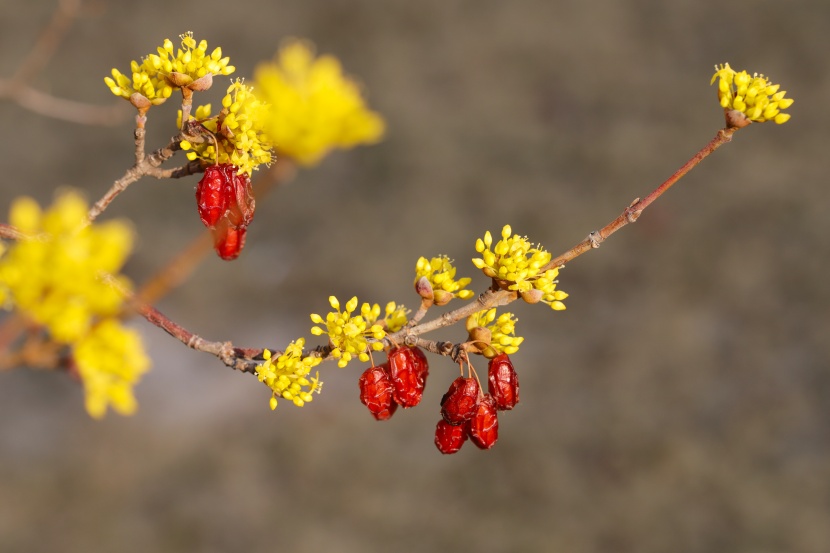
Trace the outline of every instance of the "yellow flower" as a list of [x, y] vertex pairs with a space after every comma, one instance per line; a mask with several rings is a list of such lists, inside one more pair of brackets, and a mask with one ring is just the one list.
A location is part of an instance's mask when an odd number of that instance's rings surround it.
[[274, 107], [265, 128], [279, 154], [287, 155], [303, 165], [314, 165], [333, 148], [350, 148], [362, 143], [372, 144], [380, 140], [384, 131], [384, 122], [380, 115], [367, 109], [358, 85], [342, 73], [339, 61], [331, 56], [321, 56], [315, 59], [313, 45], [305, 41], [291, 40], [284, 45], [273, 62], [261, 64], [255, 72], [257, 87], [262, 99]]
[[785, 91], [779, 91], [780, 85], [771, 83], [764, 75], [755, 73], [751, 77], [746, 71], [736, 72], [727, 63], [716, 67], [716, 71], [711, 80], [711, 85], [718, 79], [718, 96], [721, 106], [728, 112], [734, 110], [739, 112], [750, 121], [761, 122], [772, 120], [779, 124], [784, 123], [790, 119], [790, 114], [780, 112], [792, 105], [793, 100], [785, 97]]
[[[122, 267], [132, 247], [132, 234], [128, 225], [118, 220], [85, 226], [88, 204], [76, 193], [65, 193], [57, 197], [54, 205], [44, 214], [36, 202], [29, 198], [18, 198], [11, 207], [10, 223], [34, 238], [16, 241], [0, 260], [0, 289], [5, 290], [2, 294], [20, 311], [36, 322], [45, 326], [57, 342], [72, 343], [87, 335], [96, 318], [112, 316], [120, 311], [123, 301], [122, 295], [111, 285], [100, 278], [103, 274], [116, 274]], [[129, 288], [129, 283], [124, 277], [115, 276], [122, 287]]]
[[73, 347], [73, 357], [77, 365], [79, 374], [83, 382], [86, 397], [85, 402], [87, 411], [91, 417], [98, 419], [104, 416], [108, 405], [122, 415], [130, 415], [135, 412], [137, 405], [132, 388], [149, 368], [150, 362], [144, 352], [140, 336], [134, 331], [124, 328], [115, 318], [108, 318], [95, 325], [88, 334], [79, 340]]
[[[338, 367], [345, 367], [355, 355], [364, 362], [369, 360], [368, 349], [379, 351], [383, 349], [382, 340], [386, 334], [381, 325], [372, 323], [379, 315], [379, 306], [376, 310], [364, 302], [360, 315], [352, 316], [357, 307], [358, 299], [354, 297], [346, 303], [345, 310], [341, 311], [339, 302], [335, 296], [330, 296], [329, 301], [331, 306], [335, 311], [327, 313], [325, 321], [319, 314], [311, 314], [311, 320], [316, 324], [325, 324], [325, 330], [317, 326], [311, 327], [311, 333], [318, 336], [325, 334], [329, 337], [332, 357], [338, 359]], [[370, 343], [370, 338], [375, 340]]]
[[551, 254], [538, 245], [534, 247], [527, 238], [512, 234], [511, 225], [505, 225], [502, 230], [502, 239], [493, 247], [492, 235], [487, 231], [483, 239], [477, 239], [475, 248], [483, 257], [472, 259], [473, 264], [491, 278], [508, 283], [507, 289], [518, 291], [522, 298], [529, 303], [543, 302], [549, 304], [553, 310], [564, 310], [566, 306], [562, 302], [569, 294], [556, 289], [559, 268], [541, 270], [551, 261]]
[[479, 327], [488, 329], [490, 333], [490, 347], [498, 353], [505, 353], [509, 355], [516, 353], [524, 339], [523, 337], [515, 336], [515, 325], [518, 320], [512, 313], [506, 312], [496, 317], [496, 308], [492, 308], [475, 313], [468, 318], [467, 325], [468, 329]]
[[274, 360], [270, 351], [266, 349], [263, 354], [265, 361], [256, 367], [256, 373], [259, 380], [267, 385], [273, 392], [270, 404], [272, 410], [276, 408], [278, 396], [291, 401], [296, 405], [301, 407], [313, 399], [312, 394], [321, 392], [322, 383], [319, 379], [319, 372], [313, 377], [309, 377], [310, 370], [321, 362], [321, 358], [316, 356], [303, 356], [304, 338], [299, 338], [288, 346], [285, 352]]
[[420, 256], [416, 264], [415, 284], [422, 278], [426, 278], [429, 282], [434, 296], [435, 305], [445, 305], [454, 297], [465, 299], [471, 298], [475, 293], [464, 288], [471, 282], [471, 278], [462, 278], [455, 281], [456, 269], [453, 265], [453, 261], [445, 255], [429, 259]]
[[[142, 108], [142, 98], [152, 105], [161, 104], [172, 94], [172, 90], [178, 88], [191, 88], [195, 90], [204, 90], [210, 87], [212, 75], [228, 75], [234, 72], [235, 68], [229, 64], [229, 57], [222, 57], [221, 48], [216, 48], [208, 55], [207, 50], [207, 42], [203, 40], [197, 44], [191, 32], [180, 35], [181, 48], [174, 51], [173, 42], [167, 38], [157, 50], [158, 54], [151, 54], [145, 57], [140, 64], [135, 61], [131, 62], [131, 78], [121, 73], [116, 69], [112, 69], [112, 78], [106, 77], [104, 81], [114, 94], [129, 100], [137, 107]], [[193, 82], [202, 79], [198, 84]], [[136, 92], [140, 97], [136, 98]]]
[[[222, 102], [223, 107], [217, 117], [210, 118], [210, 105], [198, 106], [195, 113], [196, 118], [216, 139], [201, 143], [181, 142], [182, 150], [189, 150], [187, 156], [191, 161], [198, 158], [208, 163], [229, 163], [238, 167], [240, 173], [244, 172], [249, 175], [262, 164], [269, 164], [272, 157], [270, 140], [265, 134], [263, 128], [268, 119], [270, 110], [268, 106], [259, 100], [251, 88], [237, 80], [230, 85]], [[181, 127], [181, 110], [176, 123]]]
[[385, 316], [383, 320], [386, 326], [387, 331], [394, 333], [404, 327], [408, 320], [407, 316], [409, 312], [403, 305], [399, 305], [392, 301], [387, 303], [385, 310]]
[[112, 69], [112, 77], [105, 77], [104, 81], [113, 94], [128, 100], [137, 107], [142, 107], [142, 99], [152, 105], [159, 105], [172, 95], [173, 88], [157, 70], [147, 66], [146, 60], [140, 64], [135, 61], [131, 61], [131, 75], [129, 76], [123, 74], [115, 68]]

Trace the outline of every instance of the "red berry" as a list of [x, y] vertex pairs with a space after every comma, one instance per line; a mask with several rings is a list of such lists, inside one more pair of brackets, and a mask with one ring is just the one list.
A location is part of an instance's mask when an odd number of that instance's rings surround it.
[[214, 247], [219, 256], [224, 260], [232, 260], [238, 257], [245, 244], [246, 227], [243, 226], [238, 228], [230, 226], [224, 218], [217, 227], [212, 230], [214, 241]]
[[219, 164], [207, 167], [202, 178], [197, 186], [196, 192], [197, 206], [201, 221], [209, 228], [214, 228], [223, 217], [227, 217], [232, 227], [248, 226], [253, 218], [255, 204], [250, 179], [247, 173], [238, 174], [238, 168], [230, 164]]
[[481, 401], [479, 401], [475, 414], [469, 422], [468, 430], [469, 436], [474, 444], [481, 449], [489, 449], [494, 445], [498, 438], [498, 423], [496, 402], [492, 396], [485, 394]]
[[413, 407], [419, 404], [422, 398], [428, 371], [428, 363], [422, 351], [416, 347], [412, 348], [403, 346], [391, 349], [388, 354], [389, 372], [394, 388], [394, 401], [406, 408]]
[[446, 392], [441, 401], [441, 410], [443, 419], [451, 425], [459, 425], [471, 419], [475, 413], [479, 398], [480, 392], [480, 388], [477, 380], [472, 378], [459, 377], [452, 382], [447, 394]]
[[364, 372], [359, 379], [360, 395], [360, 401], [366, 405], [376, 420], [386, 420], [390, 418], [397, 408], [397, 404], [393, 399], [393, 387], [388, 372], [388, 363], [384, 363], [383, 365], [371, 367]]
[[251, 182], [248, 174], [244, 172], [240, 174], [234, 174], [232, 182], [233, 186], [232, 195], [228, 203], [229, 210], [227, 214], [230, 223], [234, 226], [247, 226], [252, 222], [255, 209], [255, 201]]
[[518, 376], [507, 354], [503, 353], [490, 360], [488, 370], [488, 391], [493, 397], [498, 410], [511, 410], [519, 401], [519, 387]]
[[453, 454], [460, 450], [463, 444], [467, 439], [467, 425], [452, 425], [441, 419], [437, 425], [435, 435], [435, 445], [442, 454]]
[[204, 225], [210, 228], [214, 227], [227, 210], [228, 199], [226, 191], [230, 180], [226, 170], [227, 165], [211, 165], [206, 168], [202, 178], [197, 185], [196, 192], [197, 206], [200, 218]]

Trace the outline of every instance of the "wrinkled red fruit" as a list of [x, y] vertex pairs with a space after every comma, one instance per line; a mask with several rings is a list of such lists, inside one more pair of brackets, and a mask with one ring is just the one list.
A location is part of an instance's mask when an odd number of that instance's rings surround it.
[[219, 226], [211, 230], [214, 240], [214, 247], [218, 255], [224, 260], [232, 260], [238, 257], [245, 244], [246, 228], [245, 226], [237, 228], [230, 226], [223, 221]]
[[360, 400], [370, 411], [376, 420], [386, 420], [390, 418], [397, 408], [397, 404], [393, 399], [393, 387], [388, 372], [388, 362], [379, 366], [371, 367], [364, 372], [359, 379], [360, 395]]
[[202, 178], [197, 186], [196, 192], [197, 206], [201, 221], [209, 228], [215, 227], [223, 217], [227, 217], [233, 227], [237, 227], [242, 225], [247, 226], [252, 221], [255, 205], [250, 179], [247, 173], [237, 174], [238, 168], [230, 164], [220, 164], [207, 167]]
[[414, 407], [420, 403], [428, 374], [428, 363], [426, 357], [420, 349], [416, 347], [411, 348], [404, 346], [391, 349], [388, 354], [389, 371], [394, 390], [394, 401], [405, 408]]
[[479, 402], [475, 414], [469, 422], [468, 430], [469, 436], [474, 444], [481, 449], [489, 449], [495, 444], [498, 438], [498, 423], [496, 402], [492, 396], [485, 394], [483, 398]]
[[519, 387], [518, 376], [507, 354], [503, 353], [490, 360], [488, 370], [488, 391], [493, 397], [498, 410], [511, 410], [519, 401]]
[[471, 419], [475, 413], [479, 398], [480, 392], [480, 388], [477, 380], [472, 378], [459, 377], [452, 382], [447, 394], [446, 392], [441, 401], [441, 411], [443, 419], [451, 425], [459, 425]]
[[229, 260], [236, 259], [244, 246], [246, 229], [254, 217], [255, 204], [250, 179], [246, 173], [237, 174], [238, 168], [230, 164], [220, 164], [207, 167], [203, 177], [198, 184], [196, 191], [197, 206], [201, 221], [211, 230], [214, 240], [214, 248], [222, 259]]
[[442, 454], [453, 454], [460, 450], [467, 438], [467, 425], [452, 425], [441, 419], [437, 425], [435, 435], [435, 445]]

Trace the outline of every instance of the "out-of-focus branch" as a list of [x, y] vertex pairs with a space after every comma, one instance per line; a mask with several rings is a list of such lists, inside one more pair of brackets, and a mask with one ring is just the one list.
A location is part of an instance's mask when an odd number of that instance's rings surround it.
[[100, 126], [114, 126], [122, 123], [129, 117], [129, 110], [119, 103], [108, 106], [98, 106], [56, 97], [25, 85], [13, 86], [10, 81], [0, 80], [0, 98], [8, 99], [37, 114], [73, 123]]
[[52, 15], [51, 19], [41, 32], [36, 42], [30, 51], [22, 61], [17, 70], [9, 80], [12, 87], [20, 86], [31, 81], [46, 65], [53, 55], [71, 27], [80, 12], [82, 5], [82, 0], [60, 0]]
[[[167, 294], [170, 290], [177, 287], [187, 280], [211, 248], [212, 240], [209, 232], [203, 231], [195, 238], [142, 286], [137, 295], [144, 302], [152, 305]], [[280, 157], [275, 163], [254, 182], [254, 195], [259, 202], [272, 190], [292, 180], [296, 172], [296, 165], [290, 158]]]
[[7, 79], [0, 79], [0, 99], [7, 99], [37, 114], [78, 124], [102, 126], [113, 126], [121, 123], [128, 117], [129, 111], [121, 105], [99, 106], [56, 97], [47, 93], [36, 90], [29, 84], [34, 77], [42, 71], [55, 52], [80, 11], [82, 4], [81, 0], [60, 0], [50, 20], [29, 52], [24, 58], [13, 75]]

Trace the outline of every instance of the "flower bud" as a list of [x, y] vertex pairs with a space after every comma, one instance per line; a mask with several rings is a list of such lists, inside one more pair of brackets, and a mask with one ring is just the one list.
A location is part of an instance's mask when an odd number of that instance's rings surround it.
[[479, 347], [483, 347], [491, 344], [492, 337], [492, 333], [490, 329], [481, 326], [477, 326], [469, 332], [469, 340], [475, 343], [475, 345]]
[[523, 300], [529, 304], [535, 304], [542, 300], [543, 294], [542, 290], [536, 289], [533, 289], [519, 293]]
[[444, 290], [439, 289], [434, 291], [434, 305], [439, 306], [445, 305], [450, 302], [453, 298], [453, 294]]
[[144, 110], [145, 111], [151, 107], [152, 103], [143, 94], [136, 92], [130, 95], [129, 101], [133, 106], [140, 110]]
[[422, 299], [427, 300], [432, 300], [434, 296], [433, 289], [429, 281], [426, 277], [422, 277], [416, 281], [415, 285], [415, 289], [418, 294]]
[[213, 81], [213, 77], [212, 73], [208, 73], [202, 77], [195, 80], [186, 86], [190, 89], [194, 91], [205, 91], [211, 88]]
[[189, 75], [175, 71], [171, 71], [170, 73], [166, 75], [165, 80], [172, 86], [178, 88], [184, 87], [192, 83], [193, 79]]
[[736, 128], [740, 129], [749, 125], [753, 122], [745, 114], [738, 110], [724, 110], [726, 123], [727, 128]]

